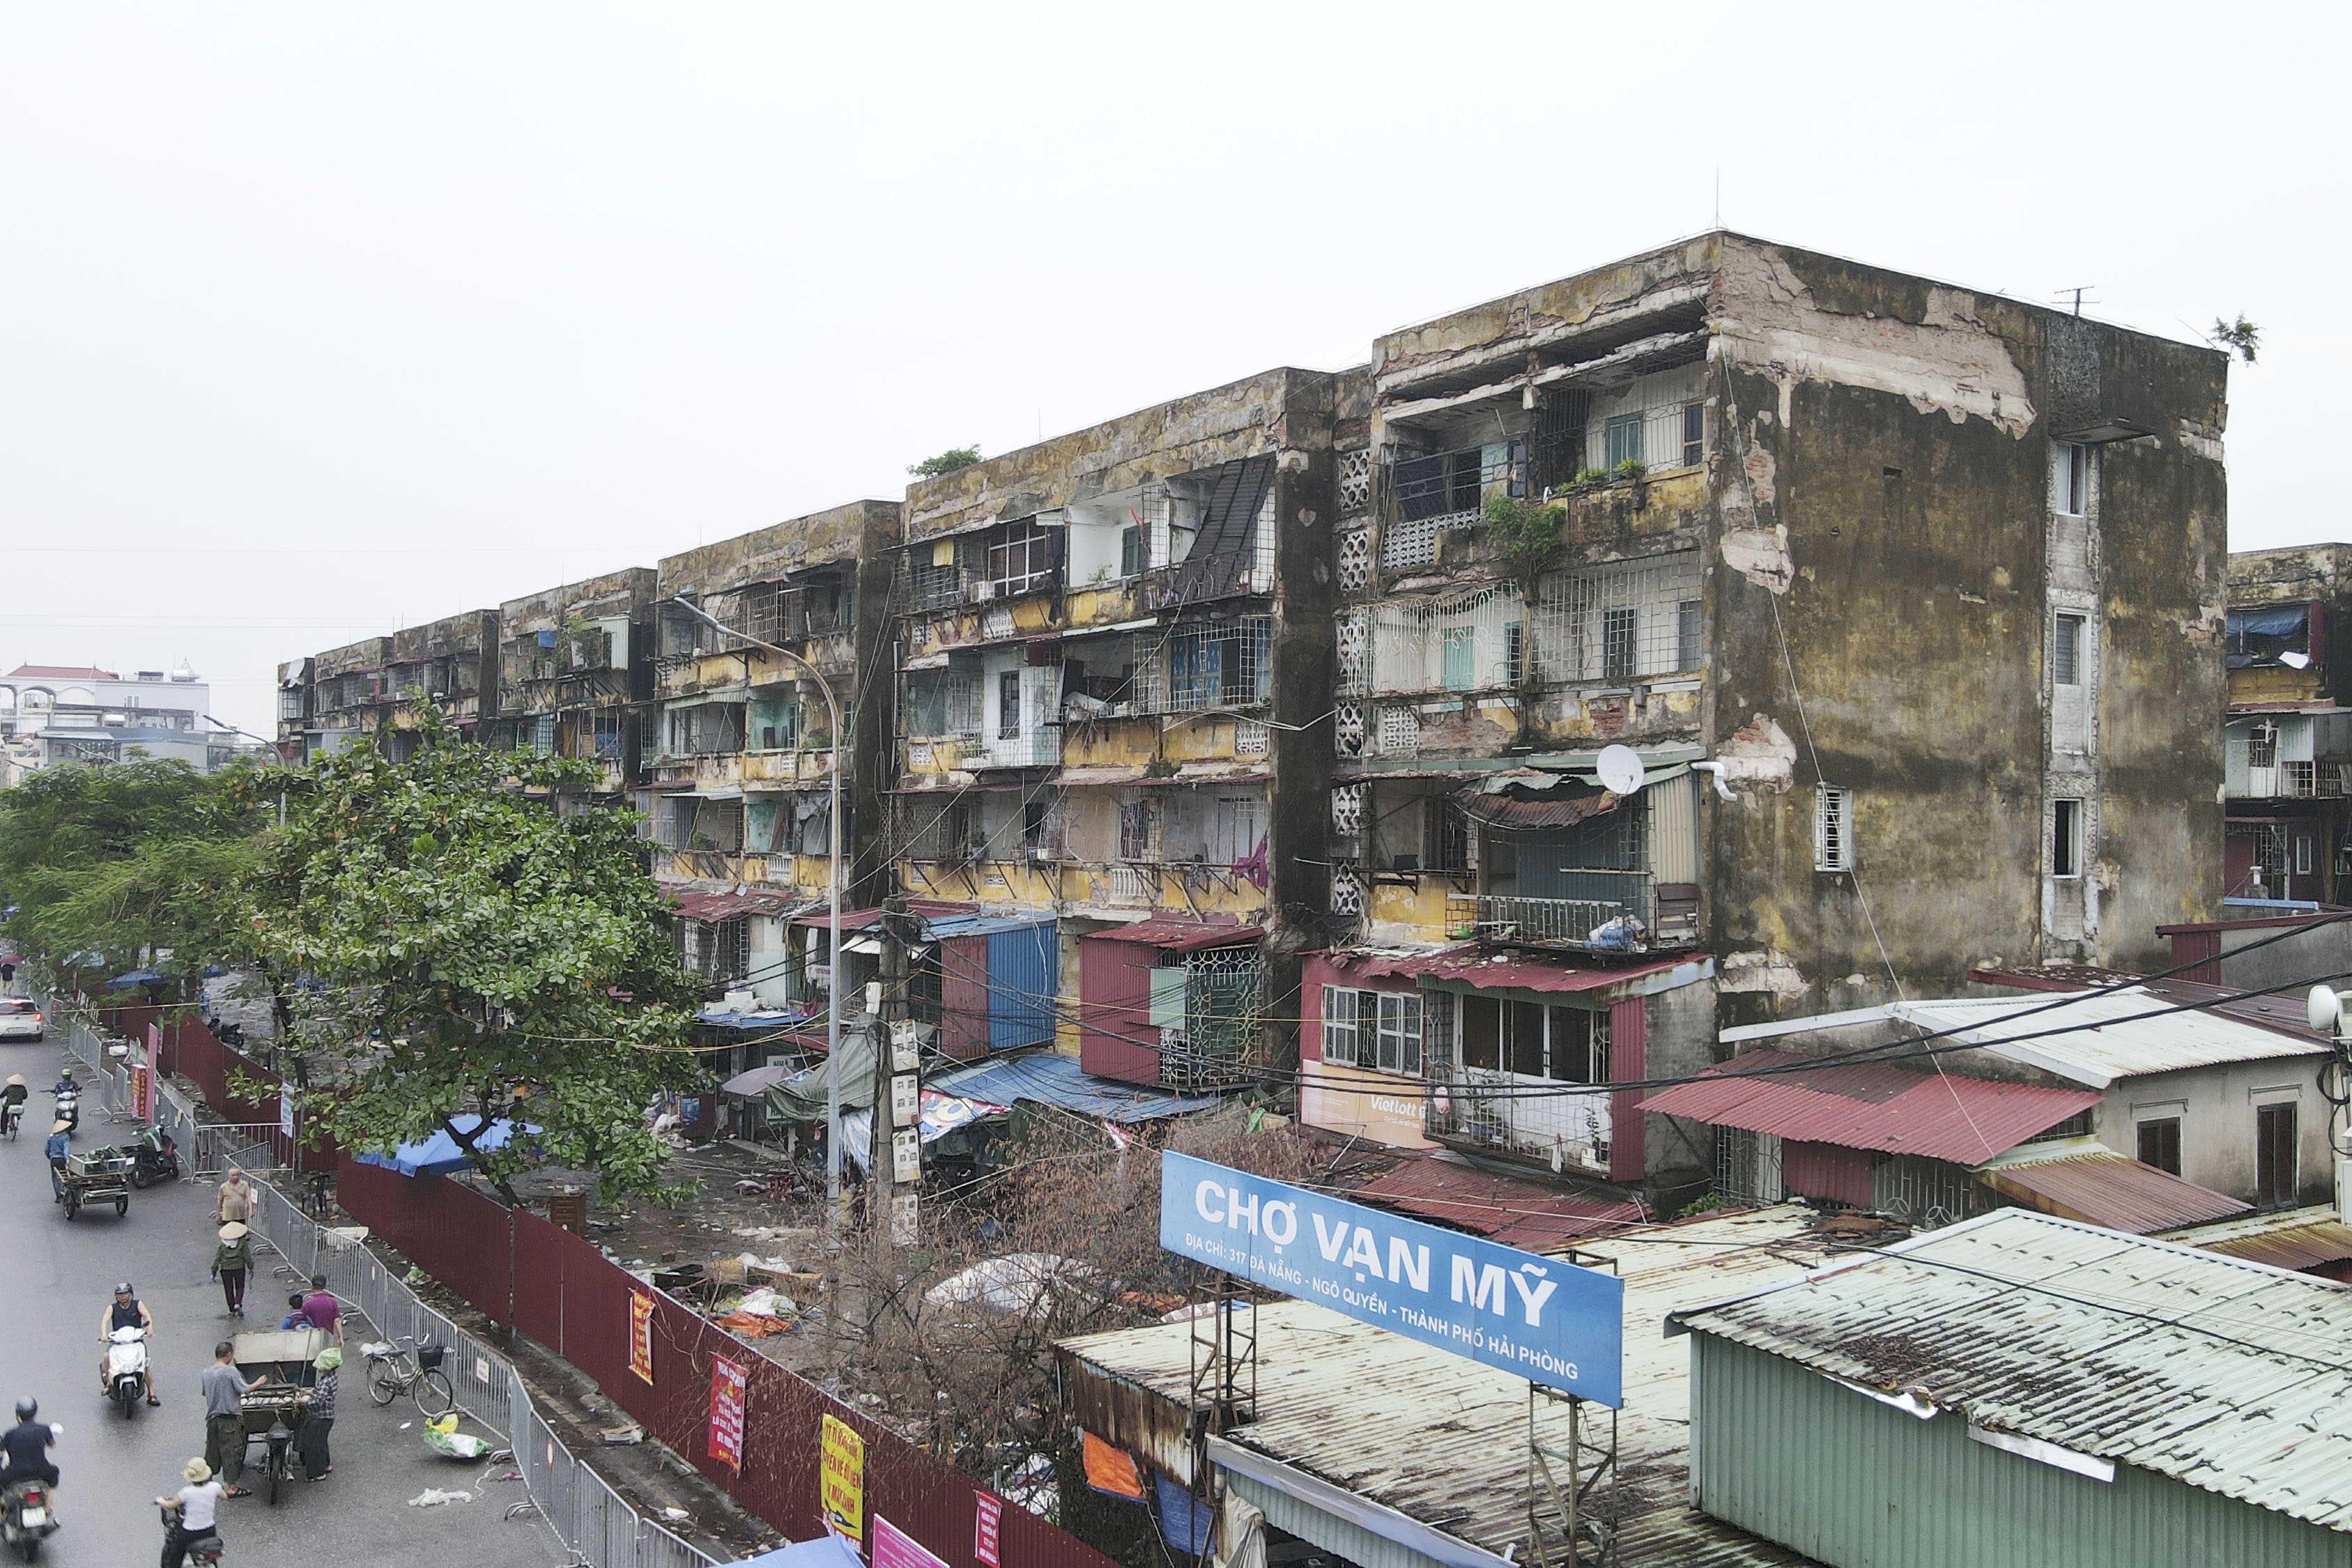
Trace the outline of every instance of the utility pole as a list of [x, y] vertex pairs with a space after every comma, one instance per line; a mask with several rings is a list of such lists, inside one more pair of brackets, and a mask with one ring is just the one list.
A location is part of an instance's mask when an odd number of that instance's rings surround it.
[[881, 993], [877, 1041], [877, 1089], [871, 1155], [875, 1186], [874, 1219], [877, 1257], [887, 1259], [895, 1247], [913, 1245], [917, 1238], [920, 1150], [919, 1047], [907, 1001], [908, 949], [919, 935], [919, 921], [908, 911], [903, 897], [894, 895], [885, 900], [880, 955]]

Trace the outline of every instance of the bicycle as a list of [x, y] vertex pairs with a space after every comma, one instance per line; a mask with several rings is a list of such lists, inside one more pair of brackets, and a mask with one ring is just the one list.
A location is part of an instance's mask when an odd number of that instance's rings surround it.
[[446, 1375], [440, 1369], [446, 1348], [433, 1343], [418, 1344], [411, 1354], [412, 1339], [404, 1337], [395, 1342], [364, 1344], [361, 1350], [367, 1363], [369, 1395], [377, 1405], [387, 1405], [404, 1394], [412, 1397], [419, 1413], [430, 1421], [446, 1414], [455, 1406], [454, 1390]]

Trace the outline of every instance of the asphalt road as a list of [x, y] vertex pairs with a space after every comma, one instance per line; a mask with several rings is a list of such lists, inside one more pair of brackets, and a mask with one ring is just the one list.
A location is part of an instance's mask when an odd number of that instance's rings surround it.
[[[37, 1089], [20, 1139], [0, 1146], [0, 1415], [26, 1393], [39, 1399], [43, 1416], [67, 1428], [58, 1448], [60, 1531], [47, 1540], [39, 1560], [67, 1568], [127, 1568], [159, 1559], [163, 1530], [152, 1499], [177, 1489], [183, 1464], [204, 1450], [199, 1377], [215, 1343], [238, 1328], [207, 1274], [214, 1244], [210, 1192], [181, 1182], [134, 1194], [127, 1219], [106, 1208], [68, 1222], [50, 1199], [40, 1087], [54, 1082], [63, 1059], [53, 1044], [0, 1043], [0, 1077], [21, 1071]], [[346, 1369], [331, 1437], [334, 1474], [316, 1485], [295, 1481], [274, 1508], [262, 1493], [220, 1505], [226, 1562], [242, 1568], [433, 1563], [457, 1568], [531, 1568], [567, 1561], [550, 1529], [534, 1517], [507, 1521], [505, 1510], [526, 1495], [520, 1483], [490, 1480], [509, 1467], [459, 1466], [425, 1449], [413, 1405], [373, 1405], [354, 1369]], [[130, 1279], [158, 1325], [151, 1350], [161, 1408], [141, 1407], [127, 1423], [98, 1393], [99, 1321], [113, 1282]], [[260, 1247], [247, 1303], [250, 1324], [274, 1327], [290, 1286], [278, 1275], [278, 1258]], [[430, 1488], [471, 1490], [474, 1500], [417, 1509], [407, 1501]], [[85, 1149], [110, 1141], [103, 1122], [90, 1113], [75, 1145]]]

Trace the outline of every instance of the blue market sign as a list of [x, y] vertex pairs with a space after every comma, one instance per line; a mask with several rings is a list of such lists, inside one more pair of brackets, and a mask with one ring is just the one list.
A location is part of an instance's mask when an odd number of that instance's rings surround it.
[[1161, 1247], [1286, 1294], [1612, 1408], [1621, 1405], [1623, 1282], [1617, 1278], [1174, 1152], [1162, 1152]]

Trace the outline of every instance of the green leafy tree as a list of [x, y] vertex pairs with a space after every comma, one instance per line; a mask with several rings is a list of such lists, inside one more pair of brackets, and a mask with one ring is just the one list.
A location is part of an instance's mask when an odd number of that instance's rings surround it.
[[257, 862], [268, 811], [249, 784], [250, 766], [206, 778], [177, 762], [142, 761], [102, 766], [61, 766], [42, 770], [18, 787], [0, 794], [0, 900], [18, 907], [8, 931], [11, 944], [71, 982], [150, 963], [184, 980], [208, 963], [231, 962], [245, 946], [235, 891]]
[[[642, 1116], [657, 1092], [692, 1080], [685, 1043], [690, 987], [669, 936], [670, 910], [644, 868], [630, 816], [612, 810], [561, 816], [516, 786], [593, 784], [593, 764], [530, 752], [495, 752], [463, 740], [436, 708], [426, 710], [420, 745], [404, 763], [357, 746], [312, 763], [254, 883], [249, 914], [256, 949], [274, 968], [315, 981], [299, 1004], [295, 1040], [310, 1124], [349, 1147], [382, 1149], [447, 1131], [510, 1201], [510, 1180], [535, 1156], [594, 1173], [604, 1200], [657, 1189], [665, 1152]], [[539, 1130], [499, 1151], [476, 1146], [491, 1121], [510, 1116]]]
[[981, 452], [977, 445], [949, 449], [926, 458], [908, 469], [908, 474], [920, 479], [933, 479], [981, 462]]

